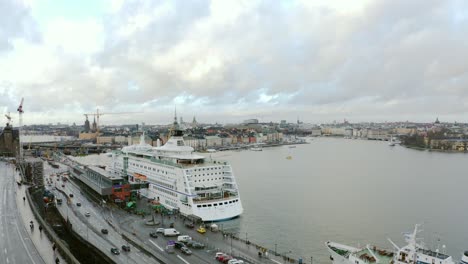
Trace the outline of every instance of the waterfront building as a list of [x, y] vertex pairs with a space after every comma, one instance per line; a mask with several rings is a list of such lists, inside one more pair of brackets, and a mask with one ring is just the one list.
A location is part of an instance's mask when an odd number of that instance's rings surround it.
[[205, 137], [206, 141], [206, 144], [207, 148], [213, 147], [217, 147], [222, 146], [222, 139], [218, 136], [207, 136]]
[[13, 129], [13, 127], [9, 124], [7, 124], [0, 135], [0, 156], [12, 157], [16, 157], [19, 153], [20, 146], [19, 143], [19, 130]]

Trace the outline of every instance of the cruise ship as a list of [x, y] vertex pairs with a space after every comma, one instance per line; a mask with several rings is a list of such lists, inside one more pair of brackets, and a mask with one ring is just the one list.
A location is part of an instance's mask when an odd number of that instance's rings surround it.
[[332, 242], [327, 242], [326, 245], [330, 254], [330, 258], [333, 264], [367, 264], [371, 263], [386, 264], [407, 264], [411, 263], [418, 264], [455, 264], [455, 263], [451, 256], [439, 252], [426, 249], [416, 241], [420, 240], [416, 238], [418, 231], [418, 225], [416, 225], [412, 234], [405, 234], [406, 246], [400, 248], [390, 240], [395, 250], [388, 250], [380, 249], [375, 246], [368, 245], [362, 248], [356, 248]]
[[128, 178], [129, 182], [148, 182], [148, 188], [139, 190], [141, 195], [158, 202], [168, 209], [174, 209], [187, 216], [195, 216], [205, 221], [220, 221], [234, 218], [242, 214], [243, 210], [238, 187], [231, 167], [227, 162], [213, 160], [195, 153], [193, 148], [184, 144], [183, 132], [180, 128], [175, 117], [170, 139], [162, 146], [154, 147], [144, 142], [143, 134], [139, 144], [128, 146], [112, 153], [112, 160], [109, 168], [111, 172]]

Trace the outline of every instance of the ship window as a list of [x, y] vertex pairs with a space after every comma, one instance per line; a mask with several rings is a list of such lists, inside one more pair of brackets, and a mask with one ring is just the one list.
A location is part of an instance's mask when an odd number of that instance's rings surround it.
[[228, 204], [228, 202], [224, 202], [224, 204]]
[[198, 208], [202, 207], [200, 206], [202, 205], [197, 205]]
[[215, 203], [212, 205], [216, 206], [219, 204]]
[[203, 207], [207, 207], [207, 205], [203, 205]]
[[208, 207], [212, 207], [212, 204], [209, 204]]

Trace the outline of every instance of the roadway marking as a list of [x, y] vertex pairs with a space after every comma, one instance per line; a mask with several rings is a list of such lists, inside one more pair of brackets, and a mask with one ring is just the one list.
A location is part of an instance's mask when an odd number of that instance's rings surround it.
[[282, 264], [282, 263], [277, 261], [273, 259], [269, 259], [272, 261], [278, 264]]
[[164, 252], [164, 250], [159, 246], [151, 240], [148, 240], [161, 251]]
[[191, 264], [189, 262], [184, 259], [179, 255], [176, 256], [184, 262], [184, 263], [189, 264]]

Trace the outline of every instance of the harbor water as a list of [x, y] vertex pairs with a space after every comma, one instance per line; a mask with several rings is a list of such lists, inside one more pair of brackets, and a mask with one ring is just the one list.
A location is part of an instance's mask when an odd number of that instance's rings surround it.
[[[324, 244], [329, 240], [353, 246], [372, 244], [392, 249], [387, 237], [403, 247], [404, 242], [402, 233], [411, 231], [417, 223], [423, 224], [421, 234], [427, 247], [444, 251], [458, 259], [468, 246], [468, 155], [411, 150], [400, 146], [390, 147], [387, 142], [331, 138], [318, 138], [305, 145], [299, 145], [295, 148], [284, 147], [266, 148], [262, 151], [221, 152], [211, 155], [229, 161], [232, 165], [239, 185], [245, 213], [239, 218], [224, 224], [235, 229], [240, 237], [245, 238], [274, 250], [276, 243], [277, 253], [286, 253], [309, 260], [312, 255], [315, 263], [331, 263]], [[289, 155], [293, 157], [289, 160], [285, 158]]]
[[[242, 238], [264, 246], [283, 254], [302, 258], [309, 261], [312, 255], [315, 263], [331, 263], [324, 242], [333, 241], [354, 246], [375, 245], [392, 250], [388, 237], [401, 246], [405, 244], [402, 233], [412, 231], [414, 224], [423, 224], [421, 233], [426, 247], [448, 253], [459, 260], [463, 251], [468, 249], [468, 154], [440, 153], [408, 149], [400, 146], [390, 147], [387, 142], [330, 138], [317, 138], [306, 144], [291, 148], [287, 146], [266, 148], [261, 151], [229, 151], [206, 154], [214, 159], [226, 160], [231, 163], [239, 186], [244, 213], [240, 218], [221, 223], [222, 227]], [[110, 158], [102, 154], [85, 157], [90, 164], [104, 163]]]

